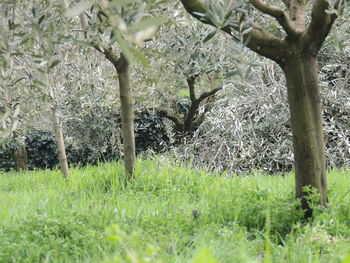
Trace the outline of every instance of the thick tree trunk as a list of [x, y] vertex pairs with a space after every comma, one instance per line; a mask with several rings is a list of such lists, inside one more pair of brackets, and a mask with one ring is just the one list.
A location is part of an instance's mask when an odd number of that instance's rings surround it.
[[64, 140], [62, 128], [62, 126], [59, 119], [57, 115], [57, 110], [54, 106], [51, 110], [51, 118], [52, 120], [55, 137], [58, 148], [58, 154], [61, 171], [64, 178], [68, 177], [69, 168], [68, 167], [68, 163], [66, 155]]
[[134, 164], [136, 158], [135, 149], [134, 122], [133, 108], [132, 101], [132, 90], [130, 81], [129, 68], [129, 64], [125, 57], [124, 57], [122, 53], [116, 68], [118, 75], [120, 91], [121, 109], [122, 132], [124, 151], [124, 160], [125, 170], [127, 174], [127, 179], [130, 180], [133, 174]]
[[19, 171], [24, 171], [28, 170], [28, 157], [26, 148], [23, 144], [22, 146], [17, 147], [14, 152], [14, 154], [16, 165], [16, 170]]
[[308, 217], [312, 215], [312, 211], [304, 197], [308, 194], [303, 191], [304, 186], [308, 186], [316, 188], [320, 195], [320, 204], [324, 206], [327, 202], [327, 192], [326, 171], [324, 147], [324, 138], [322, 128], [322, 120], [320, 94], [318, 81], [317, 60], [315, 56], [309, 55], [302, 52], [292, 52], [295, 53], [288, 58], [284, 68], [287, 82], [288, 94], [288, 100], [290, 108], [293, 137], [296, 180], [296, 196], [302, 199], [302, 208], [306, 210], [305, 216]]

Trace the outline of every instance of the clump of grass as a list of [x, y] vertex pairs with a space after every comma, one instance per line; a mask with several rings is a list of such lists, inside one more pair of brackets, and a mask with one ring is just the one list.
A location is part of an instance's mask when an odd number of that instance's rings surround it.
[[150, 160], [138, 160], [135, 171], [135, 179], [125, 187], [123, 183], [123, 165], [119, 163], [111, 163], [72, 169], [70, 177], [66, 181], [62, 179], [58, 171], [36, 171], [19, 174], [14, 173], [0, 174], [0, 262], [170, 262], [231, 262], [340, 262], [350, 251], [348, 244], [350, 240], [350, 173], [346, 170], [331, 171], [329, 175], [330, 203], [328, 208], [317, 208], [314, 219], [308, 223], [302, 222], [302, 212], [297, 209], [299, 202], [294, 199], [294, 179], [292, 174], [283, 176], [269, 176], [258, 174], [249, 176], [229, 177], [186, 168], [162, 159], [158, 161]]

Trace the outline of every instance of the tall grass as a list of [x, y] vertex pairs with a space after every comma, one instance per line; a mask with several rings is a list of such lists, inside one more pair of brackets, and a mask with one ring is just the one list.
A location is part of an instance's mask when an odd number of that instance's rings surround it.
[[124, 187], [123, 178], [123, 167], [121, 163], [111, 163], [71, 170], [69, 178], [64, 181], [58, 171], [41, 170], [23, 173], [12, 173], [0, 174], [0, 262], [186, 262], [198, 263], [223, 262], [342, 262], [350, 252], [350, 173], [347, 169], [329, 171], [329, 192], [330, 202], [327, 208], [315, 208], [315, 218], [309, 222], [302, 222], [302, 212], [297, 209], [299, 202], [294, 199], [294, 179], [292, 174], [281, 176], [268, 176], [260, 174], [232, 177], [210, 174], [204, 171], [189, 169], [184, 165], [176, 166], [166, 159], [156, 161], [148, 160], [138, 161], [135, 170], [135, 180]]

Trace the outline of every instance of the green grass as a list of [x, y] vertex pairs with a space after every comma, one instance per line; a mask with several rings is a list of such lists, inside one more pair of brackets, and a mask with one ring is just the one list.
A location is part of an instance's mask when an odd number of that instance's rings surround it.
[[299, 204], [294, 198], [294, 175], [274, 176], [257, 175], [234, 177], [227, 177], [223, 175], [214, 175], [173, 165], [167, 160], [151, 161], [145, 160], [137, 163], [135, 180], [124, 188], [122, 181], [123, 168], [121, 163], [110, 163], [82, 169], [71, 169], [69, 180], [64, 181], [58, 171], [40, 171], [0, 174], [0, 262], [161, 262], [195, 263], [236, 262], [299, 262], [339, 262], [346, 263], [350, 262], [350, 233], [350, 171], [344, 170], [330, 171], [329, 176], [329, 192], [330, 202], [328, 208], [316, 208], [314, 221], [306, 223], [301, 221], [302, 214], [297, 208]]

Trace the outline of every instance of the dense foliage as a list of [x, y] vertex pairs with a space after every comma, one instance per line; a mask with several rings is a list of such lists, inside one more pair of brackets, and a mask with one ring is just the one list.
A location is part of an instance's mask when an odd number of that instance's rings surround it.
[[[70, 136], [67, 139], [67, 150], [68, 160], [70, 164], [85, 165], [114, 160], [122, 155], [122, 141], [120, 131], [121, 121], [117, 110], [113, 111], [99, 107], [85, 115], [80, 114], [80, 119], [69, 120], [65, 123], [67, 132]], [[158, 113], [151, 110], [145, 110], [136, 114], [135, 126], [136, 142], [136, 150], [138, 154], [149, 152], [156, 153], [163, 152], [168, 148], [170, 143], [164, 120]], [[51, 132], [38, 130], [30, 130], [25, 136], [24, 142], [28, 155], [28, 166], [30, 170], [36, 168], [43, 169], [47, 168], [51, 169], [58, 165], [57, 148], [54, 136]], [[8, 171], [15, 168], [14, 151], [19, 145], [11, 139], [6, 145], [0, 148], [0, 170]]]
[[56, 144], [54, 139], [52, 133], [46, 131], [32, 130], [26, 134], [24, 140], [24, 144], [17, 142], [12, 139], [4, 146], [0, 147], [0, 157], [1, 161], [0, 166], [0, 170], [7, 171], [13, 169], [16, 167], [14, 155], [15, 150], [22, 145], [26, 147], [28, 158], [28, 168], [31, 169], [37, 168], [38, 169], [52, 168], [58, 164]]
[[[234, 82], [227, 85], [222, 93], [222, 97], [216, 103], [203, 124], [189, 143], [178, 150], [178, 156], [209, 168], [239, 172], [257, 170], [274, 173], [290, 171], [293, 166], [293, 156], [292, 137], [290, 123], [290, 114], [288, 108], [285, 81], [281, 76], [280, 70], [267, 61], [263, 61], [252, 75], [257, 76], [246, 83], [238, 84]], [[321, 87], [327, 163], [328, 168], [350, 166], [350, 77], [347, 70], [349, 66], [347, 56], [342, 56], [338, 53], [334, 53], [331, 63], [325, 64], [321, 59]]]
[[[154, 113], [160, 110], [170, 110], [173, 102], [189, 99], [186, 76], [197, 74], [201, 76], [196, 83], [197, 95], [210, 89], [209, 77], [215, 74], [218, 86], [224, 85], [225, 89], [216, 95], [216, 99], [204, 122], [191, 140], [186, 139], [186, 143], [176, 150], [176, 157], [215, 169], [234, 171], [244, 171], [257, 169], [270, 172], [291, 171], [293, 163], [292, 143], [285, 86], [281, 71], [270, 62], [258, 60], [240, 44], [239, 34], [235, 42], [229, 37], [221, 35], [218, 31], [190, 20], [175, 6], [163, 7], [164, 1], [153, 2], [143, 11], [136, 8], [142, 1], [129, 10], [132, 22], [127, 19], [129, 13], [122, 14], [131, 32], [122, 32], [123, 37], [136, 45], [132, 49], [136, 60], [143, 60], [142, 66], [135, 63], [131, 65], [137, 114], [145, 115], [136, 117], [136, 135], [137, 152], [169, 150], [174, 141], [180, 142], [168, 123]], [[113, 66], [87, 42], [80, 30], [80, 25], [75, 18], [64, 17], [57, 26], [56, 17], [71, 5], [70, 1], [55, 4], [47, 1], [34, 6], [35, 2], [29, 4], [30, 8], [15, 7], [11, 4], [4, 4], [2, 24], [17, 23], [1, 32], [1, 65], [4, 70], [1, 74], [3, 84], [0, 109], [6, 109], [5, 116], [0, 112], [2, 125], [6, 132], [2, 131], [7, 137], [15, 129], [23, 136], [34, 126], [41, 130], [47, 130], [48, 121], [46, 116], [51, 104], [59, 105], [58, 114], [63, 121], [70, 162], [84, 164], [121, 157], [123, 152], [118, 113], [120, 108], [118, 87]], [[348, 166], [350, 161], [349, 144], [349, 42], [347, 37], [346, 17], [337, 24], [340, 33], [329, 38], [320, 57], [320, 65], [327, 158], [329, 167]], [[153, 15], [156, 11], [172, 19], [163, 26], [157, 36], [137, 45], [131, 36], [146, 28], [148, 24], [136, 14], [147, 10]], [[100, 9], [92, 14], [90, 38], [94, 40], [98, 38], [104, 43], [112, 46], [116, 54], [124, 49], [118, 49], [121, 40], [107, 34], [113, 27]], [[57, 163], [53, 142], [48, 148], [48, 152], [44, 154], [38, 149], [42, 139], [37, 137], [28, 147], [29, 158], [36, 160], [30, 167], [52, 167]], [[1, 149], [2, 167], [11, 167], [14, 162], [11, 154]], [[158, 25], [164, 23], [164, 17], [153, 21]], [[123, 22], [117, 20], [117, 28], [122, 30]], [[54, 39], [44, 43], [40, 42], [42, 38]], [[130, 25], [135, 21], [141, 23], [134, 27]], [[17, 12], [11, 17], [11, 8]], [[40, 165], [37, 159], [44, 156]], [[59, 13], [53, 14], [51, 8]], [[20, 24], [29, 26], [20, 28]], [[111, 7], [106, 14], [116, 7]], [[201, 107], [199, 113], [205, 110]]]
[[[66, 122], [66, 126], [67, 134], [71, 135], [67, 137], [68, 147], [68, 155], [71, 162], [83, 164], [96, 164], [98, 160], [104, 161], [120, 158], [122, 154], [121, 122], [119, 110], [99, 106], [95, 105], [91, 111], [84, 114], [80, 114], [79, 118], [71, 119]], [[138, 154], [148, 151], [160, 153], [168, 148], [169, 140], [163, 118], [155, 111], [144, 109], [135, 113], [135, 133], [136, 151]]]

